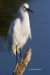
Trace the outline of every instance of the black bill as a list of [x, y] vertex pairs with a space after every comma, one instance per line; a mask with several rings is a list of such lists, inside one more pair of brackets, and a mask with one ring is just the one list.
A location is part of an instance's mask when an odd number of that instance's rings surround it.
[[27, 10], [33, 13], [35, 13], [33, 11], [28, 8], [27, 9]]

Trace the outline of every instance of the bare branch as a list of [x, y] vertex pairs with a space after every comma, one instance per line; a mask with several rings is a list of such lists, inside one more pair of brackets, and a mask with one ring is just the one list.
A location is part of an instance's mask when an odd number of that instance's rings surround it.
[[32, 49], [30, 47], [29, 50], [28, 48], [26, 52], [23, 60], [21, 60], [20, 65], [16, 65], [16, 66], [13, 72], [13, 75], [22, 75], [24, 72], [27, 66], [30, 61], [32, 53], [31, 51]]

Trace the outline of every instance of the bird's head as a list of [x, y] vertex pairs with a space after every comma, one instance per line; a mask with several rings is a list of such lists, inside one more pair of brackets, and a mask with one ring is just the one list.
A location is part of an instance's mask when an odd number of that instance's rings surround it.
[[33, 13], [34, 12], [30, 9], [28, 4], [27, 3], [23, 3], [25, 4], [22, 4], [19, 10], [19, 12], [24, 14], [24, 12], [28, 12], [29, 11]]
[[29, 11], [33, 13], [34, 12], [30, 9], [28, 4], [26, 3], [25, 2], [22, 6], [24, 12], [25, 10], [25, 12]]

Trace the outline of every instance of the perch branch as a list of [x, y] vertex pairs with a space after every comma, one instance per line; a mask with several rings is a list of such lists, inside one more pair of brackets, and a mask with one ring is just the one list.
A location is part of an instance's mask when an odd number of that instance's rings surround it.
[[13, 72], [13, 75], [22, 75], [24, 72], [27, 66], [30, 61], [32, 53], [31, 51], [32, 49], [30, 47], [29, 50], [28, 48], [26, 52], [23, 60], [21, 60], [20, 65], [17, 66], [17, 64]]

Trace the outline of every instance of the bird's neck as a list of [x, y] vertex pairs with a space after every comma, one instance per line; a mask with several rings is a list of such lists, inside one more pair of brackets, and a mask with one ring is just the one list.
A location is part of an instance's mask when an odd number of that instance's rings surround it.
[[21, 8], [20, 10], [19, 8], [18, 15], [21, 19], [22, 21], [25, 20], [29, 21], [29, 16], [28, 12], [24, 12]]
[[24, 22], [25, 19], [26, 22], [29, 21], [29, 15], [26, 11], [24, 14], [23, 13], [21, 17]]

